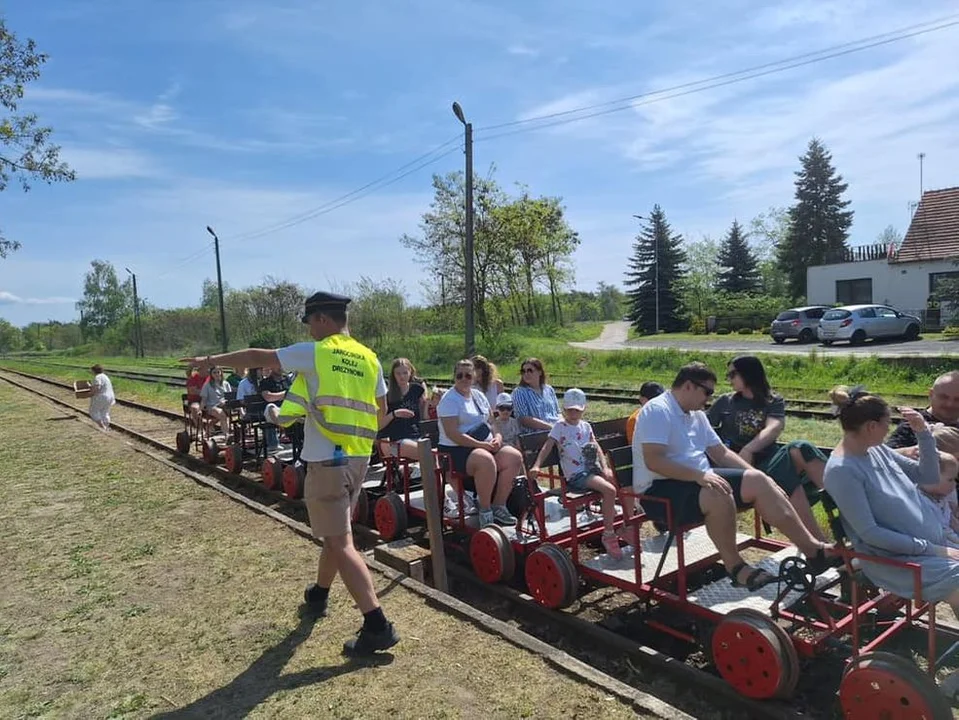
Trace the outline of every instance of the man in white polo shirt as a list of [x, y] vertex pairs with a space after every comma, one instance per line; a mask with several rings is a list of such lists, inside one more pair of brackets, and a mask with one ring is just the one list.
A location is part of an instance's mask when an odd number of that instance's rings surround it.
[[637, 420], [632, 440], [633, 456], [633, 490], [644, 495], [643, 508], [650, 519], [674, 529], [704, 523], [735, 586], [746, 587], [752, 591], [776, 580], [775, 576], [747, 564], [738, 551], [735, 538], [737, 508], [756, 507], [765, 520], [783, 532], [809, 560], [810, 570], [817, 574], [827, 567], [826, 546], [810, 534], [796, 514], [784, 492], [765, 474], [753, 468], [724, 445], [709, 423], [703, 408], [714, 392], [717, 376], [703, 363], [690, 363], [679, 370], [670, 390], [646, 403]]

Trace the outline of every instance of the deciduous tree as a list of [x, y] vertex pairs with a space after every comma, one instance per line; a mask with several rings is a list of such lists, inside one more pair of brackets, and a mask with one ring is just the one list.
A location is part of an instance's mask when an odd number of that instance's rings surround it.
[[[36, 114], [18, 114], [18, 107], [26, 84], [39, 78], [40, 68], [49, 56], [37, 52], [34, 41], [30, 39], [23, 43], [7, 28], [4, 19], [0, 17], [0, 109], [0, 191], [5, 189], [14, 177], [24, 191], [29, 191], [31, 181], [40, 180], [48, 183], [75, 180], [75, 174], [60, 158], [60, 148], [50, 142], [52, 128], [41, 126]], [[0, 259], [21, 246], [19, 241], [6, 239], [0, 233]]]
[[81, 326], [86, 336], [100, 337], [105, 329], [116, 323], [133, 309], [132, 294], [132, 286], [129, 280], [121, 284], [112, 263], [101, 260], [92, 260], [91, 270], [85, 274], [83, 299], [75, 305], [82, 315]]

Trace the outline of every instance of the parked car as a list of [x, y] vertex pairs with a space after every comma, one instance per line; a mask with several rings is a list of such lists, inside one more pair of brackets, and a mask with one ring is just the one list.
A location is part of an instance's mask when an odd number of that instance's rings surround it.
[[820, 320], [830, 308], [826, 306], [808, 306], [795, 308], [780, 312], [770, 325], [770, 334], [776, 343], [781, 344], [787, 339], [794, 338], [803, 344], [815, 340]]
[[900, 312], [886, 305], [869, 305], [851, 305], [830, 309], [823, 316], [819, 323], [818, 336], [823, 345], [829, 345], [838, 340], [847, 340], [852, 344], [860, 344], [867, 339], [899, 337], [909, 340], [918, 338], [922, 324], [918, 317]]

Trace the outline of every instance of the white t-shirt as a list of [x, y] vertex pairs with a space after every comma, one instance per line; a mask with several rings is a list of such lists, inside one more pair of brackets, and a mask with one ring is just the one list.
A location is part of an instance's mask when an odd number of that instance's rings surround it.
[[[311, 393], [319, 392], [319, 382], [315, 365], [315, 342], [302, 342], [276, 350], [282, 368], [288, 372], [292, 371], [303, 374]], [[307, 419], [305, 423], [304, 443], [300, 458], [307, 462], [318, 462], [333, 459], [335, 447], [333, 443], [317, 429], [315, 423]], [[377, 399], [387, 396], [387, 388], [380, 362], [377, 359], [377, 374], [375, 395]]]
[[95, 376], [92, 385], [96, 389], [100, 390], [100, 394], [111, 399], [115, 398], [112, 382], [106, 374], [100, 373]]
[[553, 439], [557, 445], [561, 467], [564, 477], [568, 479], [580, 472], [588, 469], [585, 464], [583, 456], [583, 447], [589, 443], [593, 436], [591, 425], [586, 421], [581, 419], [577, 424], [570, 424], [565, 419], [561, 419], [554, 424], [549, 433], [549, 438]]
[[456, 444], [447, 435], [441, 418], [457, 418], [457, 428], [461, 433], [465, 433], [485, 421], [489, 421], [490, 411], [490, 406], [482, 391], [472, 387], [470, 397], [465, 397], [454, 387], [445, 392], [437, 407], [437, 416], [440, 420], [439, 425], [439, 445], [456, 446]]
[[633, 460], [633, 490], [639, 493], [645, 492], [654, 480], [664, 478], [646, 468], [642, 448], [643, 443], [667, 445], [666, 457], [673, 462], [702, 471], [708, 471], [711, 467], [705, 449], [724, 444], [711, 426], [704, 411], [684, 412], [670, 390], [646, 403], [637, 419], [632, 440]]

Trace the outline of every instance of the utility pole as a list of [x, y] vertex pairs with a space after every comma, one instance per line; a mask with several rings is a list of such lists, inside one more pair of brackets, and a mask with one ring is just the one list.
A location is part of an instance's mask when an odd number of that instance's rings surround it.
[[207, 231], [213, 236], [214, 240], [216, 262], [220, 319], [222, 344], [222, 350], [224, 353], [228, 352], [228, 342], [225, 317], [223, 291], [221, 269], [218, 238], [212, 227], [207, 226]]
[[474, 218], [473, 195], [473, 153], [472, 124], [466, 121], [461, 106], [455, 101], [452, 106], [454, 114], [465, 127], [465, 170], [466, 174], [465, 183], [465, 212], [466, 216], [465, 241], [466, 296], [465, 301], [465, 331], [466, 357], [471, 357], [475, 350], [474, 308]]
[[[660, 328], [660, 308], [659, 277], [658, 254], [658, 237], [654, 231], [653, 235], [654, 245], [654, 266], [655, 306], [655, 333], [658, 335]], [[633, 217], [642, 220], [647, 219], [643, 216], [634, 214]]]
[[144, 357], [141, 327], [136, 274], [132, 272], [129, 268], [125, 268], [132, 278], [133, 288], [134, 319], [135, 323], [135, 357]]

